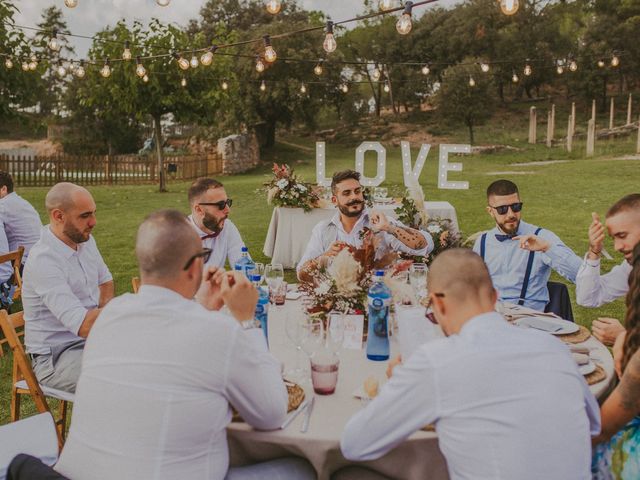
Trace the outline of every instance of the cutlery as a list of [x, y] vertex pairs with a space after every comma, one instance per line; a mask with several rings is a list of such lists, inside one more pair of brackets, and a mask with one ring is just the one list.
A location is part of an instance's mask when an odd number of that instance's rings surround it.
[[280, 428], [284, 429], [289, 426], [292, 421], [307, 407], [308, 401], [306, 398], [299, 406], [296, 410], [289, 414], [288, 416]]
[[310, 419], [311, 414], [313, 410], [315, 400], [315, 396], [312, 396], [312, 397], [306, 409], [305, 415], [304, 418], [303, 423], [300, 430], [301, 433], [305, 433], [308, 431]]

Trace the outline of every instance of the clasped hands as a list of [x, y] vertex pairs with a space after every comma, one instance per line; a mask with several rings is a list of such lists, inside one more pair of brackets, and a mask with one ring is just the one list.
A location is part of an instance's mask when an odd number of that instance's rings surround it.
[[535, 235], [530, 234], [528, 235], [519, 235], [512, 238], [513, 241], [519, 241], [520, 247], [522, 249], [535, 252], [538, 251], [545, 253], [551, 246], [549, 242], [540, 237]]
[[200, 287], [194, 298], [208, 310], [219, 310], [225, 304], [232, 315], [236, 320], [241, 321], [247, 320], [253, 317], [258, 298], [258, 293], [246, 276], [241, 272], [234, 272], [226, 271], [222, 268], [211, 266], [205, 269]]

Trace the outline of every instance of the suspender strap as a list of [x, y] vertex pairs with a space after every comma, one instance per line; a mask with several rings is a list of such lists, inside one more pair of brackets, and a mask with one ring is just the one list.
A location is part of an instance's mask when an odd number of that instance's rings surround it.
[[[531, 251], [529, 254], [527, 264], [525, 275], [519, 300], [518, 301], [518, 305], [523, 305], [525, 300], [529, 282], [530, 280], [531, 272], [533, 264], [535, 251]], [[535, 235], [538, 235], [542, 228], [538, 228], [535, 232]]]
[[483, 260], [485, 260], [486, 243], [487, 233], [485, 233], [481, 236], [480, 249], [480, 255]]

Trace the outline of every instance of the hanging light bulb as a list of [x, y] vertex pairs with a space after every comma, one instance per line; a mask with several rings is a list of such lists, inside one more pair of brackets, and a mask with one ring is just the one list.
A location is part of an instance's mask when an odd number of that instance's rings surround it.
[[619, 57], [618, 56], [614, 54], [611, 60], [611, 66], [614, 67], [618, 67], [620, 63]]
[[396, 4], [396, 0], [381, 0], [379, 4], [379, 8], [382, 10], [389, 10], [395, 8]]
[[476, 84], [476, 83], [473, 77], [471, 76], [469, 77], [469, 81], [468, 83], [470, 87], [474, 87]]
[[64, 66], [60, 60], [56, 69], [56, 74], [60, 77], [62, 78], [66, 76], [67, 72], [66, 68]]
[[281, 9], [282, 5], [281, 0], [267, 0], [265, 5], [267, 10], [269, 13], [274, 15], [279, 13]]
[[275, 62], [277, 58], [277, 54], [273, 47], [272, 48], [271, 40], [269, 35], [264, 35], [263, 37], [265, 49], [264, 57], [267, 62], [271, 63]]
[[605, 61], [603, 59], [599, 59], [597, 63], [597, 64], [599, 68], [604, 68], [605, 64]]
[[35, 54], [32, 54], [30, 57], [30, 61], [28, 64], [28, 66], [29, 70], [33, 71], [36, 70], [37, 66], [38, 66], [38, 62], [37, 58]]
[[125, 40], [125, 45], [122, 56], [122, 59], [127, 61], [131, 60], [132, 56], [132, 54], [130, 48], [130, 44], [128, 40], [126, 42]]
[[260, 85], [260, 87], [259, 87], [262, 92], [266, 91], [266, 85], [264, 80], [263, 79]]
[[340, 87], [343, 93], [348, 93], [349, 89], [348, 84], [345, 83]]
[[78, 4], [78, 0], [64, 0], [65, 6], [69, 8], [75, 8]]
[[389, 93], [390, 91], [390, 86], [387, 80], [384, 85], [383, 89], [385, 93]]
[[181, 81], [181, 85], [183, 88], [187, 86], [187, 80], [184, 78], [182, 78]]
[[147, 74], [145, 74], [142, 79], [144, 83], [148, 83], [149, 82], [149, 78]]
[[571, 60], [569, 64], [569, 67], [570, 71], [574, 72], [577, 71], [578, 67], [578, 65], [576, 61], [575, 60]]
[[226, 91], [227, 90], [229, 86], [227, 80], [223, 80], [221, 85], [222, 89]]
[[428, 65], [424, 65], [421, 69], [422, 74], [424, 75], [428, 75], [430, 72], [430, 67]]
[[264, 63], [259, 55], [256, 58], [256, 63], [255, 68], [258, 73], [260, 73], [264, 72], [265, 68], [265, 67]]
[[212, 64], [214, 56], [215, 51], [217, 50], [217, 46], [213, 45], [213, 46], [209, 48], [209, 50], [202, 55], [200, 61], [203, 65], [208, 66]]
[[307, 92], [307, 88], [305, 84], [303, 83], [300, 88], [300, 92], [303, 94], [306, 94]]
[[111, 75], [111, 71], [110, 62], [108, 58], [105, 61], [104, 66], [101, 68], [100, 73], [102, 77], [107, 78]]
[[314, 70], [314, 72], [317, 76], [321, 76], [323, 73], [322, 60], [321, 60], [315, 65]]
[[371, 75], [374, 81], [378, 81], [380, 79], [381, 75], [381, 73], [380, 71], [377, 67], [373, 70]]
[[86, 71], [84, 67], [84, 60], [81, 60], [79, 65], [78, 66], [75, 70], [74, 74], [79, 78], [84, 78], [86, 74]]
[[177, 52], [173, 52], [173, 56], [177, 63], [180, 69], [185, 70], [186, 70], [190, 67], [189, 61], [187, 61], [184, 57], [180, 56]]
[[532, 68], [528, 63], [524, 68], [524, 72], [525, 76], [530, 76], [532, 73]]
[[22, 67], [23, 72], [24, 71], [28, 71], [29, 69], [29, 63], [27, 62], [23, 62], [21, 67]]
[[519, 79], [518, 75], [514, 72], [513, 71], [512, 77], [512, 81], [513, 83], [517, 83], [519, 80]]
[[57, 29], [52, 29], [52, 34], [48, 42], [48, 46], [51, 51], [57, 52], [60, 50], [61, 46], [57, 37]]
[[562, 65], [558, 65], [556, 69], [556, 70], [559, 75], [563, 74], [564, 70], [564, 67]]
[[402, 14], [396, 24], [396, 28], [399, 34], [406, 35], [412, 30], [412, 14], [413, 2], [408, 0], [405, 4], [404, 10]]
[[11, 59], [12, 58], [6, 57], [5, 62], [5, 67], [8, 69], [12, 69], [13, 67], [13, 63]]
[[197, 68], [199, 65], [199, 61], [197, 57], [198, 56], [193, 55], [190, 61], [190, 64], [191, 68]]
[[333, 29], [334, 25], [332, 21], [327, 21], [326, 26], [326, 34], [325, 39], [323, 43], [323, 48], [327, 53], [331, 53], [335, 51], [337, 47], [337, 43], [335, 39]]
[[508, 15], [513, 15], [518, 11], [519, 7], [519, 0], [500, 0], [500, 7], [503, 14]]
[[136, 75], [141, 78], [142, 78], [147, 75], [146, 74], [146, 70], [145, 68], [141, 62], [141, 59], [139, 55], [137, 58], [136, 56]]
[[164, 7], [168, 6], [169, 5], [171, 0], [156, 0], [156, 2], [159, 6]]
[[484, 74], [485, 73], [489, 72], [490, 67], [488, 63], [482, 62], [480, 65], [481, 70]]

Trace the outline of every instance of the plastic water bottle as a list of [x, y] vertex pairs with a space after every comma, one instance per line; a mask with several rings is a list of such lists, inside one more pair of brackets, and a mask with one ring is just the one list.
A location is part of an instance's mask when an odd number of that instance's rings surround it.
[[375, 273], [375, 279], [368, 292], [368, 332], [366, 352], [368, 360], [380, 361], [389, 360], [390, 350], [388, 334], [388, 322], [389, 310], [391, 302], [391, 290], [383, 283], [384, 271], [378, 269]]
[[259, 293], [258, 301], [256, 307], [254, 318], [259, 321], [268, 345], [268, 317], [269, 299], [269, 295], [267, 291], [260, 287], [261, 275], [252, 275], [251, 280], [253, 284], [257, 289]]
[[241, 250], [241, 257], [236, 263], [234, 269], [242, 271], [247, 277], [251, 280], [249, 272], [255, 268], [255, 264], [254, 263], [249, 256], [248, 249], [247, 247], [243, 246]]

